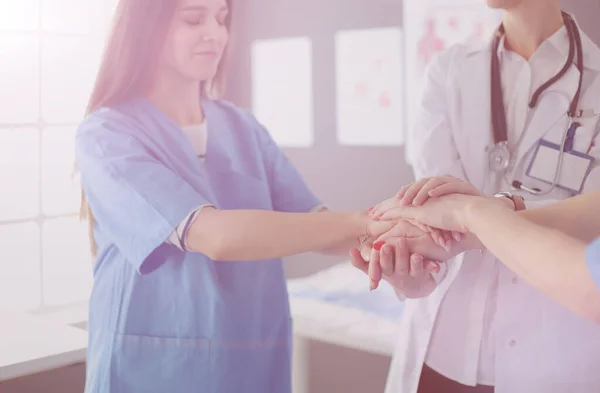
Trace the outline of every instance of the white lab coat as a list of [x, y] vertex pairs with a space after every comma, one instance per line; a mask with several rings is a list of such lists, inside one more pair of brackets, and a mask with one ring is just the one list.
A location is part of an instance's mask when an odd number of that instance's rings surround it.
[[[508, 270], [503, 267], [506, 272], [499, 277], [497, 321], [501, 321], [495, 335], [507, 335], [527, 343], [523, 348], [501, 348], [496, 350], [495, 393], [575, 393], [600, 392], [600, 327], [574, 315], [520, 280], [516, 285], [503, 284], [503, 280], [516, 281], [506, 276]], [[490, 106], [490, 44], [477, 46], [459, 45], [439, 56], [427, 74], [421, 108], [410, 143], [418, 153], [409, 156], [418, 176], [434, 176], [449, 173], [467, 180], [488, 194], [495, 192], [494, 173], [489, 170], [487, 148], [492, 145]], [[386, 393], [415, 393], [440, 304], [458, 274], [465, 258], [477, 258], [492, 271], [494, 256], [487, 252], [482, 256], [477, 251], [464, 254], [448, 262], [447, 275], [433, 293], [426, 298], [407, 300], [396, 351], [390, 368]], [[568, 123], [566, 113], [571, 98], [577, 87], [579, 72], [574, 66], [570, 71], [543, 95], [527, 127], [517, 152], [515, 169], [509, 179], [522, 180], [525, 185], [546, 189], [549, 185], [526, 178], [525, 173], [538, 141], [542, 138], [559, 143]], [[585, 70], [580, 109], [600, 109], [600, 49], [582, 32]], [[576, 136], [575, 149], [600, 158], [600, 139], [597, 135], [599, 116], [581, 119], [582, 127]], [[529, 207], [569, 197], [571, 193], [557, 188], [541, 199], [523, 193]], [[600, 170], [597, 159], [583, 192], [600, 189]], [[473, 286], [487, 285], [484, 280], [473, 280]], [[481, 331], [483, 324], [469, 327]], [[526, 125], [525, 115], [519, 121]]]

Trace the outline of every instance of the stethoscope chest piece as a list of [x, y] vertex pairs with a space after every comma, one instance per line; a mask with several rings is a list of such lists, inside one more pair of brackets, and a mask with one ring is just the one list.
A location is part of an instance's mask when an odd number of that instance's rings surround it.
[[488, 152], [489, 167], [492, 171], [497, 172], [505, 171], [509, 167], [511, 156], [506, 142], [500, 142], [491, 147]]

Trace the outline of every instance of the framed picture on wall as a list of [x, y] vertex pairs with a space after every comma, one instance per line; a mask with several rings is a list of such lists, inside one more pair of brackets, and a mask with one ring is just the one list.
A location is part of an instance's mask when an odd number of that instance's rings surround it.
[[251, 48], [252, 58], [252, 109], [257, 118], [268, 130], [279, 146], [304, 148], [312, 146], [314, 139], [313, 110], [312, 49], [312, 41], [307, 37], [287, 37], [259, 40], [254, 41]]
[[404, 86], [403, 79], [402, 30], [396, 26], [370, 29], [339, 31], [335, 36], [337, 140], [341, 145], [364, 146], [378, 145], [382, 146], [399, 145], [403, 143], [404, 104], [402, 91]]

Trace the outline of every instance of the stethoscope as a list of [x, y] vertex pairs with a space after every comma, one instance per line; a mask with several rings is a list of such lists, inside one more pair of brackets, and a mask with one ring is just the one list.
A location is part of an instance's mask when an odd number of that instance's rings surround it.
[[[566, 63], [556, 75], [541, 86], [535, 91], [529, 104], [530, 109], [535, 108], [542, 93], [564, 76], [574, 62], [575, 52], [577, 52], [577, 67], [580, 72], [577, 91], [571, 101], [568, 114], [570, 120], [568, 129], [563, 136], [553, 181], [549, 189], [543, 191], [538, 188], [530, 188], [515, 180], [511, 182], [511, 187], [516, 190], [522, 190], [534, 195], [544, 195], [549, 193], [557, 186], [562, 169], [564, 154], [572, 148], [575, 133], [580, 124], [572, 119], [579, 116], [577, 109], [581, 93], [583, 78], [583, 53], [580, 33], [573, 19], [567, 14], [563, 12], [563, 18], [569, 39], [569, 53]], [[511, 164], [511, 154], [508, 148], [506, 116], [505, 112], [501, 82], [500, 67], [498, 55], [498, 48], [505, 33], [504, 26], [500, 25], [492, 45], [491, 64], [491, 106], [492, 128], [494, 140], [494, 145], [489, 152], [489, 168], [496, 172], [505, 172]]]

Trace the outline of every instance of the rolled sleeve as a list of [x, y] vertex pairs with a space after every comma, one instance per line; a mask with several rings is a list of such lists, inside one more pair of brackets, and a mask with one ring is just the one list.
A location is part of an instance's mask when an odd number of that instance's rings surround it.
[[150, 154], [141, 141], [126, 133], [106, 127], [102, 127], [78, 133], [75, 146], [76, 162], [81, 174], [83, 189], [95, 219], [97, 227], [106, 242], [114, 245], [135, 268], [142, 274], [155, 270], [161, 262], [146, 263], [153, 251], [166, 242], [170, 234], [190, 212], [202, 205], [211, 205], [206, 199], [179, 176]]

